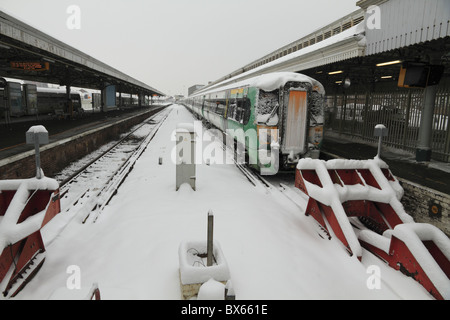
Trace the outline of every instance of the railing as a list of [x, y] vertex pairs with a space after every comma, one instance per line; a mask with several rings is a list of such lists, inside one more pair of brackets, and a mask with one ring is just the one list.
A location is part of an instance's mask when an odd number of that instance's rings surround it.
[[358, 9], [350, 14], [324, 27], [319, 29], [312, 33], [284, 46], [269, 54], [241, 68], [244, 72], [255, 68], [270, 62], [291, 53], [302, 49], [338, 34], [354, 26], [364, 20], [364, 12], [362, 9]]
[[[332, 96], [328, 96], [328, 117], [325, 127], [339, 133], [357, 137], [369, 142], [376, 142], [377, 138], [373, 136], [375, 124], [384, 124], [389, 130], [389, 135], [382, 141], [386, 145], [411, 152], [415, 152], [417, 144], [424, 98], [423, 90], [419, 89], [396, 90], [350, 94], [339, 94]], [[441, 87], [437, 94], [435, 106], [432, 143], [433, 159], [450, 163], [450, 132], [449, 128], [450, 106], [450, 88]]]

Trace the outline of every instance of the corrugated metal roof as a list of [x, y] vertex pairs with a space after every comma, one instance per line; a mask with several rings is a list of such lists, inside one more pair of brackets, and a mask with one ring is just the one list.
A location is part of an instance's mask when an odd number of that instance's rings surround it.
[[379, 5], [379, 13], [377, 18], [375, 11], [366, 13], [366, 19], [378, 19], [380, 20], [376, 28], [372, 28], [366, 27], [366, 35], [367, 43], [366, 54], [370, 55], [388, 51], [395, 49], [450, 36], [450, 0], [390, 0]]

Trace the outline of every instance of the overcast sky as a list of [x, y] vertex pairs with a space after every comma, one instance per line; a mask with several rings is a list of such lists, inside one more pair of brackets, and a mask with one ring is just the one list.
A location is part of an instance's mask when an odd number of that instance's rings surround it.
[[[58, 39], [169, 95], [180, 94], [186, 95], [188, 87], [213, 81], [301, 37], [358, 9], [355, 0], [33, 0], [0, 0], [0, 9], [5, 12]], [[79, 29], [74, 18], [74, 11], [67, 13], [69, 7], [75, 5], [80, 9]]]

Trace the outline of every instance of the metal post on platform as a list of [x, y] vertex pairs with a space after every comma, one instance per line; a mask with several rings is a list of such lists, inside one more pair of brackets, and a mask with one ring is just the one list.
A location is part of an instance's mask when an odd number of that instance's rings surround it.
[[178, 124], [176, 131], [176, 191], [178, 191], [181, 185], [185, 183], [189, 184], [194, 191], [196, 190], [196, 173], [195, 152], [196, 150], [194, 125], [190, 124]]
[[48, 144], [49, 142], [49, 138], [47, 130], [42, 126], [32, 126], [26, 133], [26, 143], [29, 144], [34, 144], [35, 150], [36, 173], [36, 178], [38, 179], [42, 179], [42, 174], [40, 162], [40, 152], [39, 145], [42, 144]]
[[374, 135], [375, 137], [379, 137], [378, 148], [377, 156], [375, 157], [380, 158], [381, 156], [381, 150], [382, 142], [382, 138], [388, 136], [388, 130], [383, 124], [379, 124], [375, 126]]
[[207, 265], [208, 267], [213, 265], [213, 236], [214, 220], [214, 216], [212, 210], [208, 210], [208, 220], [207, 239]]

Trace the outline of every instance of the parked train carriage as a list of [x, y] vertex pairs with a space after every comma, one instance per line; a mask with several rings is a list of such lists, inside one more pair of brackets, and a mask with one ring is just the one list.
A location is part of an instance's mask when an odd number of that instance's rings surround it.
[[[67, 101], [65, 89], [47, 88], [42, 88], [38, 87], [37, 92], [38, 90], [38, 114], [56, 114], [65, 111], [65, 105]], [[76, 112], [82, 112], [82, 107], [81, 94], [79, 91], [75, 91], [71, 90], [70, 99], [72, 103], [73, 111]]]
[[[318, 81], [301, 74], [285, 72], [263, 75], [222, 87], [218, 86], [200, 91], [189, 97], [185, 102], [188, 108], [224, 132], [234, 136], [238, 143], [244, 145], [246, 152], [246, 159], [250, 165], [265, 175], [276, 174], [280, 169], [290, 169], [295, 167], [299, 159], [304, 157], [319, 158], [323, 136], [324, 108], [324, 88]], [[238, 133], [244, 131], [244, 138]]]
[[19, 82], [8, 81], [5, 88], [0, 88], [0, 117], [6, 117], [6, 113], [8, 113], [10, 117], [20, 117], [26, 115], [35, 115], [38, 107], [37, 102], [37, 89], [35, 85], [31, 84], [27, 84]]
[[0, 89], [0, 112], [2, 117], [6, 117], [6, 112], [8, 112], [10, 117], [19, 117], [25, 115], [27, 110], [26, 109], [24, 97], [22, 91], [22, 84], [18, 82], [13, 82], [9, 81], [5, 83], [5, 87]]
[[122, 108], [127, 108], [135, 106], [139, 105], [138, 104], [138, 97], [135, 95], [130, 94], [126, 93], [116, 93], [116, 105], [121, 107]]

